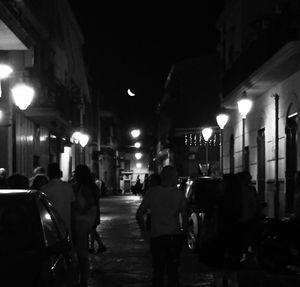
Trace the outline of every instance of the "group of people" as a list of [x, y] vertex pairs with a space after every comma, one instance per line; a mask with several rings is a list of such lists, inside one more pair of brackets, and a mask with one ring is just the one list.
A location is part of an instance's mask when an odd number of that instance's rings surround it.
[[106, 251], [106, 247], [103, 243], [96, 228], [100, 223], [100, 209], [99, 202], [101, 190], [96, 183], [95, 179], [88, 166], [81, 164], [75, 167], [74, 176], [70, 182], [66, 182], [62, 180], [62, 172], [57, 163], [49, 163], [46, 173], [45, 168], [39, 167], [34, 170], [32, 179], [20, 174], [14, 174], [8, 177], [5, 169], [0, 168], [0, 188], [4, 189], [8, 188], [13, 189], [34, 189], [39, 190], [46, 194], [47, 198], [60, 215], [68, 230], [74, 247], [74, 259], [76, 259], [78, 268], [75, 273], [77, 282], [81, 287], [88, 286], [89, 268], [89, 252], [95, 252], [94, 243], [98, 242], [98, 249], [96, 253]]
[[[210, 263], [215, 271], [215, 286], [223, 286], [225, 277], [228, 286], [238, 286], [237, 271], [245, 255], [254, 251], [258, 238], [261, 207], [256, 190], [251, 184], [251, 176], [248, 171], [237, 174], [224, 174], [221, 186], [212, 215], [216, 229], [214, 231], [217, 238], [210, 238], [210, 248], [204, 247], [209, 253]], [[159, 175], [153, 175], [154, 184], [149, 176], [149, 187], [136, 213], [136, 218], [142, 235], [146, 242], [150, 242], [150, 249], [152, 257], [153, 275], [152, 286], [163, 286], [165, 272], [168, 278], [168, 286], [179, 286], [178, 269], [182, 248], [187, 235], [188, 219], [188, 203], [183, 192], [177, 186], [178, 180], [176, 168], [172, 166], [165, 166]], [[150, 226], [148, 217], [152, 218]]]

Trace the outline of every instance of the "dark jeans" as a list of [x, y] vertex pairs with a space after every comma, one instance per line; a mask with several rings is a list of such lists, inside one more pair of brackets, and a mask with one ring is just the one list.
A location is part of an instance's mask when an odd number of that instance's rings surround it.
[[168, 287], [179, 287], [178, 268], [180, 259], [180, 255], [182, 250], [183, 244], [183, 237], [180, 235], [164, 235], [151, 239], [151, 244], [152, 264], [153, 270], [152, 287], [159, 287], [163, 286], [165, 272], [167, 274], [168, 280]]

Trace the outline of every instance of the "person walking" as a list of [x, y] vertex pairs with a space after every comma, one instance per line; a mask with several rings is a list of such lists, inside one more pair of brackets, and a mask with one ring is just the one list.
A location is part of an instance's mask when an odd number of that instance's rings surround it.
[[146, 193], [136, 213], [136, 219], [145, 241], [150, 240], [146, 227], [144, 216], [150, 209], [151, 216], [150, 247], [152, 258], [153, 273], [152, 278], [152, 287], [158, 287], [163, 286], [165, 273], [167, 273], [168, 281], [168, 286], [176, 287], [179, 286], [179, 279], [178, 268], [183, 244], [187, 229], [187, 220], [186, 199], [181, 191], [176, 187], [177, 183], [177, 172], [174, 166], [165, 166], [160, 174], [161, 178], [161, 185], [150, 188]]
[[94, 195], [96, 201], [97, 211], [95, 222], [89, 235], [90, 240], [90, 245], [89, 252], [91, 253], [95, 253], [95, 241], [97, 242], [98, 246], [96, 253], [97, 254], [101, 252], [105, 252], [107, 249], [100, 236], [97, 230], [97, 228], [100, 224], [100, 204], [101, 190], [101, 186], [98, 185], [99, 181], [97, 175], [96, 177], [95, 173], [91, 173], [92, 177], [95, 182]]
[[46, 194], [50, 202], [57, 211], [61, 217], [65, 224], [71, 236], [71, 207], [72, 203], [75, 199], [71, 185], [61, 180], [62, 172], [59, 167], [58, 163], [50, 163], [47, 168], [47, 173], [49, 180], [49, 182], [40, 187], [41, 191]]
[[75, 167], [75, 182], [73, 187], [75, 198], [72, 209], [73, 242], [78, 259], [78, 282], [80, 287], [88, 287], [89, 269], [89, 254], [88, 250], [89, 246], [89, 234], [92, 230], [95, 224], [97, 215], [97, 203], [95, 195], [97, 186], [96, 186], [91, 174], [90, 169], [85, 165], [81, 164]]

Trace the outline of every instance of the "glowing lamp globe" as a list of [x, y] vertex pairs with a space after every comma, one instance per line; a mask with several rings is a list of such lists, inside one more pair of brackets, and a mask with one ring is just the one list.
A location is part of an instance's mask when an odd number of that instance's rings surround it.
[[211, 136], [213, 131], [211, 128], [205, 128], [202, 130], [202, 134], [203, 136], [205, 141], [207, 142]]
[[222, 113], [222, 114], [217, 115], [216, 119], [217, 123], [220, 128], [220, 129], [224, 129], [224, 128], [228, 121], [229, 117], [227, 114]]
[[17, 84], [12, 90], [12, 96], [15, 103], [21, 110], [26, 110], [27, 108], [31, 103], [34, 97], [34, 89], [31, 87], [23, 83], [21, 84]]

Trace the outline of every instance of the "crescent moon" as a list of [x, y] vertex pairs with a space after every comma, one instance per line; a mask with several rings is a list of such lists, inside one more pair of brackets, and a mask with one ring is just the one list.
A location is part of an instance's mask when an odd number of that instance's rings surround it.
[[127, 92], [129, 96], [135, 96], [135, 93], [134, 93], [129, 89], [128, 88]]

